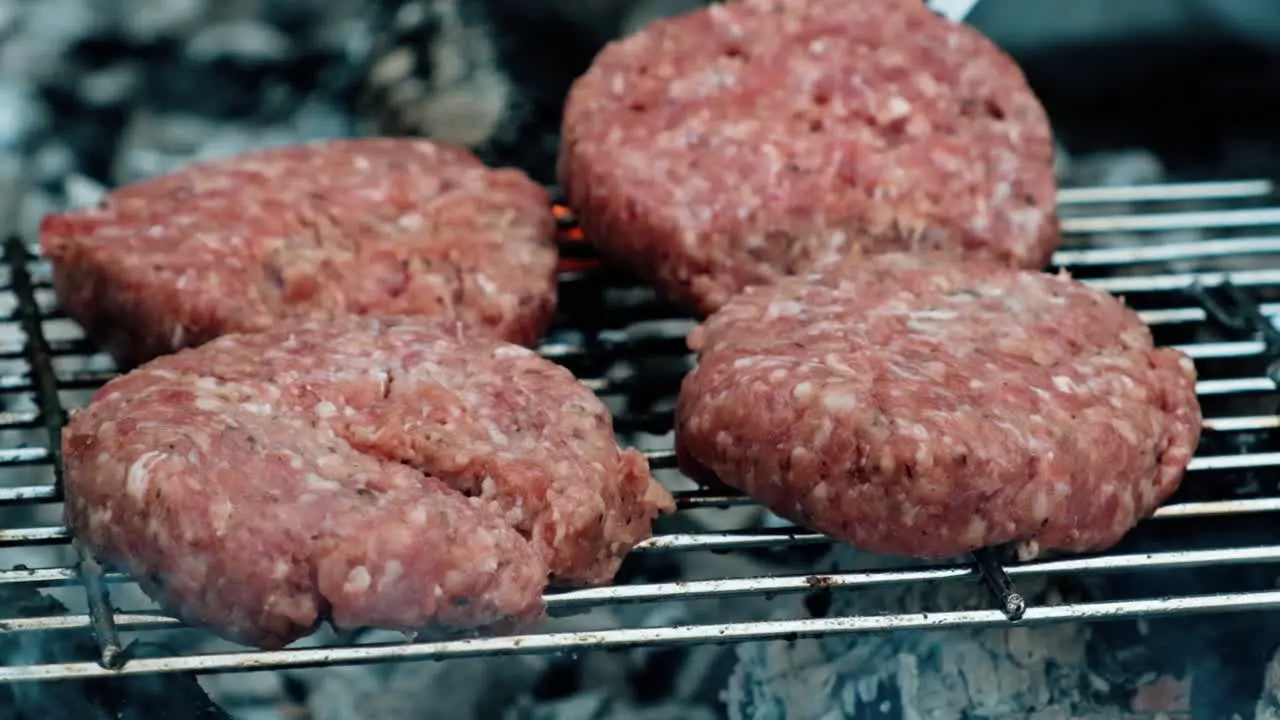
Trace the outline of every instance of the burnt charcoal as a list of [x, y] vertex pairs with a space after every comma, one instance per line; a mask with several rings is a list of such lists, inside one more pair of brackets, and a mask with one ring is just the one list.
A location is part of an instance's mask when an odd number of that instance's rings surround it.
[[[412, 82], [430, 88], [426, 96], [412, 103], [416, 106], [444, 96], [474, 119], [467, 128], [457, 128], [442, 120], [422, 119], [418, 112], [407, 112], [400, 100], [393, 100], [385, 87], [374, 86], [364, 99], [364, 111], [376, 132], [420, 134], [465, 144], [487, 163], [520, 168], [542, 183], [554, 182], [561, 116], [566, 92], [606, 41], [637, 22], [686, 9], [700, 2], [547, 3], [512, 0], [484, 0], [425, 3], [415, 0], [379, 0], [380, 30], [374, 61], [397, 49], [411, 51], [415, 67], [395, 84]], [[450, 57], [450, 67], [464, 67], [460, 78], [438, 73], [436, 56]], [[418, 18], [413, 22], [396, 23], [396, 15]], [[478, 126], [490, 127], [483, 137], [474, 136]]]
[[[1257, 720], [1275, 720], [1280, 717], [1280, 651], [1276, 651], [1259, 675], [1261, 679], [1262, 691], [1255, 706]], [[1246, 713], [1243, 717], [1250, 717]]]
[[30, 144], [32, 138], [39, 136], [47, 124], [46, 109], [32, 87], [25, 83], [6, 80], [0, 80], [0, 150], [10, 151], [23, 149]]
[[[104, 679], [5, 684], [0, 686], [0, 716], [17, 720], [151, 720], [157, 718], [180, 718], [194, 720], [232, 720], [212, 702], [191, 674], [173, 674]], [[8, 664], [83, 662], [96, 658], [96, 644], [88, 632], [62, 632], [24, 633], [0, 638], [0, 657]], [[0, 588], [0, 603], [6, 617], [49, 617], [64, 614], [68, 611], [61, 603], [31, 588], [19, 586]]]
[[[109, 181], [119, 139], [128, 118], [128, 111], [121, 107], [93, 107], [73, 92], [60, 88], [53, 87], [45, 89], [43, 98], [50, 108], [51, 121], [50, 134], [74, 151], [76, 169], [101, 182]], [[51, 185], [59, 182], [61, 178], [48, 178], [47, 183]]]
[[200, 59], [176, 54], [163, 62], [149, 64], [144, 83], [149, 89], [144, 107], [164, 112], [185, 112], [222, 120], [250, 119], [258, 121], [277, 121], [287, 117], [296, 106], [296, 98], [289, 96], [290, 76], [292, 72], [305, 73], [306, 69], [265, 61], [224, 58]]
[[582, 686], [581, 665], [576, 659], [568, 659], [560, 657], [556, 657], [551, 659], [546, 668], [541, 674], [529, 693], [531, 698], [538, 701], [556, 700], [569, 697], [580, 691]]
[[[192, 720], [233, 720], [232, 716], [224, 712], [211, 702], [194, 677], [189, 675], [182, 675], [171, 678], [164, 677], [133, 679], [114, 683], [100, 682], [87, 682], [87, 694], [95, 700], [95, 705], [107, 713], [112, 720], [153, 720], [159, 718], [180, 718]], [[92, 716], [80, 714], [75, 716], [78, 720]], [[45, 720], [46, 716], [38, 716], [35, 720]]]
[[601, 692], [581, 694], [552, 703], [537, 703], [521, 702], [509, 708], [501, 717], [505, 720], [719, 720], [721, 715], [709, 708], [690, 706], [676, 702], [666, 701], [646, 706], [611, 697]]
[[681, 672], [688, 654], [687, 648], [658, 648], [650, 652], [632, 679], [632, 686], [635, 690], [636, 696], [642, 699], [656, 699], [670, 697], [675, 689], [677, 677]]
[[[744, 644], [736, 649], [740, 663], [725, 692], [730, 718], [784, 717], [805, 720], [829, 717], [925, 717], [958, 719], [976, 717], [1120, 717], [1140, 691], [1152, 695], [1150, 685], [1185, 675], [1185, 667], [1172, 662], [1169, 669], [1154, 658], [1163, 648], [1153, 647], [1132, 624], [1115, 635], [1106, 635], [1114, 626], [1058, 625], [1001, 629], [947, 630], [835, 636], [790, 642]], [[986, 589], [977, 582], [878, 588], [833, 595], [832, 615], [986, 607], [992, 602]], [[1018, 588], [1032, 605], [1082, 601], [1095, 594], [1094, 588], [1027, 578], [1018, 580]], [[881, 568], [889, 560], [841, 549], [834, 555], [840, 571]]]
[[804, 596], [804, 605], [810, 616], [816, 618], [824, 618], [828, 616], [830, 612], [832, 604], [832, 590], [829, 588], [822, 588], [809, 593]]
[[[633, 554], [624, 559], [624, 562], [614, 580], [615, 584], [632, 584], [673, 582], [681, 579], [683, 571], [678, 559], [669, 555]], [[672, 531], [664, 526], [664, 532]], [[668, 521], [666, 517], [661, 521]]]
[[457, 658], [446, 662], [375, 665], [371, 667], [337, 666], [288, 672], [293, 678], [307, 688], [306, 706], [313, 720], [457, 720], [500, 717], [503, 708], [528, 695], [543, 674], [547, 661], [544, 657], [517, 657]]
[[602, 44], [599, 40], [581, 32], [557, 13], [529, 4], [489, 0], [500, 61], [515, 85], [522, 90], [520, 119], [510, 136], [497, 138], [478, 149], [480, 156], [493, 161], [513, 164], [524, 169], [541, 183], [555, 182], [554, 170], [564, 98], [572, 82], [585, 71]]
[[1197, 656], [1193, 664], [1191, 699], [1192, 717], [1249, 717], [1254, 710], [1256, 701], [1263, 693], [1264, 675], [1258, 668], [1265, 668], [1276, 647], [1276, 641], [1280, 636], [1275, 632], [1260, 633], [1252, 623], [1231, 619], [1226, 621], [1231, 627], [1214, 640], [1215, 646], [1205, 648], [1206, 652]]
[[1150, 627], [1146, 624], [1131, 622], [1118, 622], [1094, 627], [1093, 640], [1087, 648], [1088, 667], [1099, 676], [1107, 679], [1106, 687], [1095, 692], [1098, 702], [1108, 702], [1117, 706], [1126, 706], [1143, 678], [1152, 674], [1182, 677], [1187, 673], [1189, 663], [1183, 654], [1163, 652], [1151, 642]]
[[203, 18], [206, 9], [204, 0], [118, 0], [118, 11], [122, 29], [132, 38], [143, 40], [180, 35], [193, 30]]

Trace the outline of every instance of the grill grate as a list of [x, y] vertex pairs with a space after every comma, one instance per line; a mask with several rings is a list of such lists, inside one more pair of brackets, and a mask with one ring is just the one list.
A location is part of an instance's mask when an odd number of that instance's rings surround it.
[[[1272, 435], [1279, 426], [1275, 331], [1262, 323], [1280, 313], [1280, 206], [1273, 208], [1274, 188], [1268, 180], [1063, 190], [1060, 198], [1067, 243], [1055, 262], [1095, 286], [1127, 296], [1163, 343], [1177, 345], [1197, 361], [1206, 435], [1180, 495], [1133, 534], [1165, 536], [1160, 548], [1135, 550], [1129, 541], [1110, 554], [1000, 564], [995, 551], [980, 554], [974, 563], [933, 566], [905, 563], [892, 568], [827, 575], [728, 577], [680, 582], [636, 583], [548, 594], [551, 613], [581, 612], [609, 605], [840, 591], [923, 583], [987, 581], [996, 596], [990, 609], [944, 608], [928, 613], [871, 612], [853, 616], [543, 633], [511, 637], [382, 644], [343, 644], [268, 652], [210, 652], [139, 657], [123, 648], [120, 633], [135, 633], [142, 641], [182, 625], [155, 610], [112, 610], [105, 588], [115, 591], [129, 581], [77, 555], [64, 528], [55, 525], [61, 499], [59, 433], [66, 411], [113, 374], [53, 304], [47, 268], [28, 245], [13, 239], [6, 245], [6, 268], [0, 271], [0, 308], [9, 312], [0, 329], [0, 447], [0, 564], [11, 565], [38, 548], [60, 557], [61, 566], [0, 570], [0, 589], [84, 589], [89, 600], [78, 615], [0, 617], [4, 635], [66, 631], [95, 634], [101, 653], [77, 662], [0, 666], [0, 682], [155, 673], [253, 671], [289, 667], [766, 639], [921, 628], [1006, 626], [1021, 612], [1021, 624], [1108, 620], [1280, 608], [1280, 591], [1255, 586], [1168, 597], [1154, 592], [1094, 602], [1020, 606], [1015, 583], [1031, 577], [1132, 574], [1141, 587], [1154, 572], [1280, 564], [1280, 544], [1242, 544], [1239, 530], [1253, 520], [1265, 524], [1280, 512], [1280, 445]], [[670, 443], [670, 399], [687, 364], [681, 335], [692, 325], [644, 290], [595, 269], [574, 269], [565, 275], [561, 305], [574, 311], [542, 347], [543, 354], [567, 365], [615, 407], [619, 435], [641, 441], [660, 476], [676, 478]], [[761, 522], [732, 531], [692, 530], [662, 533], [635, 550], [639, 564], [660, 554], [762, 550], [783, 551], [830, 542], [819, 535]], [[682, 512], [754, 505], [749, 499], [691, 486], [675, 493]]]

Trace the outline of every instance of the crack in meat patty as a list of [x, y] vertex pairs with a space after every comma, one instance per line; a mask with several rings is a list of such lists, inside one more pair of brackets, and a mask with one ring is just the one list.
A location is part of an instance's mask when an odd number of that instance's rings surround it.
[[616, 446], [610, 415], [601, 402], [565, 369], [521, 347], [405, 320], [351, 318], [343, 322], [280, 325], [262, 333], [227, 336], [153, 361], [104, 385], [87, 408], [75, 412], [64, 433], [67, 526], [95, 554], [128, 570], [165, 609], [241, 643], [277, 648], [309, 632], [324, 617], [339, 627], [378, 627], [413, 630], [432, 624], [463, 628], [522, 623], [541, 617], [547, 577], [591, 585], [611, 580], [626, 552], [650, 534], [653, 518], [674, 506], [670, 494], [652, 478], [643, 454]]
[[640, 276], [684, 308], [705, 316], [745, 287], [804, 272], [818, 262], [841, 256], [921, 249], [986, 259], [1014, 267], [1044, 268], [1059, 240], [1051, 129], [1044, 111], [1013, 60], [973, 29], [933, 15], [919, 0], [740, 0], [652, 23], [637, 33], [607, 46], [572, 88], [565, 110], [558, 175], [587, 235], [603, 255]]
[[1170, 348], [1154, 348], [1149, 330], [1120, 300], [1066, 277], [976, 263], [946, 263], [936, 255], [889, 254], [746, 290], [690, 334], [690, 345], [699, 352], [698, 367], [685, 379], [678, 401], [676, 434], [678, 463], [690, 476], [737, 487], [782, 516], [871, 552], [940, 559], [1007, 542], [1024, 542], [1027, 549], [1100, 550], [1110, 547], [1176, 490], [1199, 440], [1201, 421], [1192, 360]]
[[319, 320], [349, 314], [372, 316], [416, 316], [453, 321], [508, 341], [530, 345], [539, 339], [550, 321], [556, 304], [554, 224], [546, 191], [516, 170], [488, 168], [467, 152], [424, 140], [378, 138], [319, 142], [252, 152], [231, 158], [194, 163], [182, 170], [118, 188], [97, 206], [48, 216], [41, 227], [42, 250], [52, 263], [54, 284], [63, 309], [84, 327], [89, 337], [126, 367], [230, 333], [263, 330], [282, 320]]

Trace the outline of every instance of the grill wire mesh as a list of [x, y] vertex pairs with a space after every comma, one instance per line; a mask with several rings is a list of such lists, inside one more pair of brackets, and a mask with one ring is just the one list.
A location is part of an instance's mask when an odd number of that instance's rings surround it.
[[[1159, 549], [1122, 547], [1110, 553], [1018, 563], [993, 550], [966, 561], [932, 566], [903, 562], [899, 567], [825, 575], [731, 576], [672, 582], [626, 582], [613, 586], [548, 594], [552, 614], [579, 613], [610, 605], [841, 591], [942, 582], [985, 583], [992, 590], [989, 608], [951, 607], [921, 614], [878, 611], [839, 617], [790, 617], [718, 624], [613, 627], [597, 631], [546, 632], [508, 637], [370, 644], [348, 642], [270, 652], [133, 653], [125, 641], [180, 628], [179, 622], [152, 609], [113, 608], [111, 599], [129, 580], [77, 555], [58, 520], [61, 491], [59, 437], [66, 414], [113, 374], [54, 305], [46, 266], [28, 241], [9, 239], [0, 278], [0, 301], [7, 316], [0, 325], [0, 559], [7, 568], [39, 548], [63, 559], [61, 566], [0, 570], [0, 590], [76, 590], [87, 613], [46, 615], [0, 607], [0, 630], [11, 637], [56, 632], [93, 633], [99, 656], [63, 663], [0, 666], [0, 682], [174, 672], [221, 672], [490, 655], [786, 638], [918, 628], [985, 627], [1070, 621], [1094, 621], [1280, 608], [1280, 593], [1271, 582], [1240, 588], [1177, 581], [1184, 594], [1168, 595], [1147, 578], [1165, 570], [1193, 578], [1212, 568], [1280, 564], [1280, 544], [1265, 544], [1268, 534], [1240, 532], [1251, 522], [1265, 528], [1280, 510], [1277, 385], [1280, 336], [1268, 322], [1280, 309], [1280, 211], [1268, 180], [1063, 190], [1061, 204], [1066, 242], [1054, 262], [1089, 283], [1126, 297], [1152, 327], [1159, 343], [1178, 345], [1197, 362], [1206, 421], [1204, 440], [1180, 494], [1133, 534], [1164, 537]], [[540, 351], [571, 368], [613, 407], [619, 437], [642, 442], [654, 468], [664, 479], [675, 475], [670, 443], [671, 399], [689, 362], [681, 337], [690, 324], [642, 288], [577, 260], [571, 231], [561, 304], [568, 312]], [[670, 554], [784, 550], [829, 543], [822, 536], [764, 521], [729, 531], [701, 530], [678, 521], [635, 550], [635, 563]], [[1138, 592], [1099, 601], [1025, 606], [1016, 589], [1019, 578], [1133, 574]], [[681, 516], [707, 509], [751, 506], [749, 499], [691, 486], [676, 491]]]

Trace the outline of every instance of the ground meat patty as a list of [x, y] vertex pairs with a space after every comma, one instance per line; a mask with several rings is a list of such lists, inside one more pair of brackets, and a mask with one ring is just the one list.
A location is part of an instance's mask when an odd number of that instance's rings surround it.
[[633, 36], [607, 46], [573, 87], [564, 113], [560, 179], [588, 237], [608, 257], [637, 273], [687, 309], [708, 314], [743, 287], [802, 272], [822, 258], [908, 249], [934, 249], [1031, 269], [1045, 267], [1058, 241], [1050, 125], [1016, 64], [973, 29], [935, 16], [917, 0], [742, 0], [655, 22]]
[[1174, 349], [1153, 349], [1149, 331], [1121, 301], [1068, 278], [977, 263], [943, 264], [926, 255], [891, 254], [748, 290], [722, 308], [689, 336], [700, 362], [683, 384], [677, 410], [677, 455], [689, 475], [738, 487], [781, 515], [870, 551], [903, 556], [942, 558], [1013, 540], [1048, 549], [1087, 551], [1109, 548], [1178, 488], [1202, 427], [1192, 361]]
[[49, 216], [42, 227], [42, 248], [52, 262], [55, 286], [63, 308], [85, 328], [90, 337], [127, 366], [228, 333], [262, 330], [283, 319], [321, 319], [343, 314], [420, 316], [456, 320], [468, 329], [489, 331], [504, 340], [531, 345], [544, 331], [556, 305], [554, 222], [544, 190], [516, 170], [490, 170], [468, 153], [423, 140], [363, 139], [331, 141], [278, 148], [192, 165], [178, 172], [126, 186], [109, 194], [100, 206]]
[[595, 584], [611, 578], [626, 551], [649, 534], [655, 514], [672, 506], [671, 496], [652, 479], [643, 455], [616, 447], [610, 416], [600, 401], [566, 370], [520, 346], [455, 335], [410, 321], [348, 318], [335, 323], [283, 324], [258, 334], [231, 335], [154, 361], [107, 384], [87, 408], [74, 414], [64, 434], [67, 525], [96, 555], [127, 570], [168, 610], [240, 642], [274, 648], [301, 636], [327, 616], [339, 627], [419, 628], [429, 623], [468, 627], [537, 618], [547, 577]]

